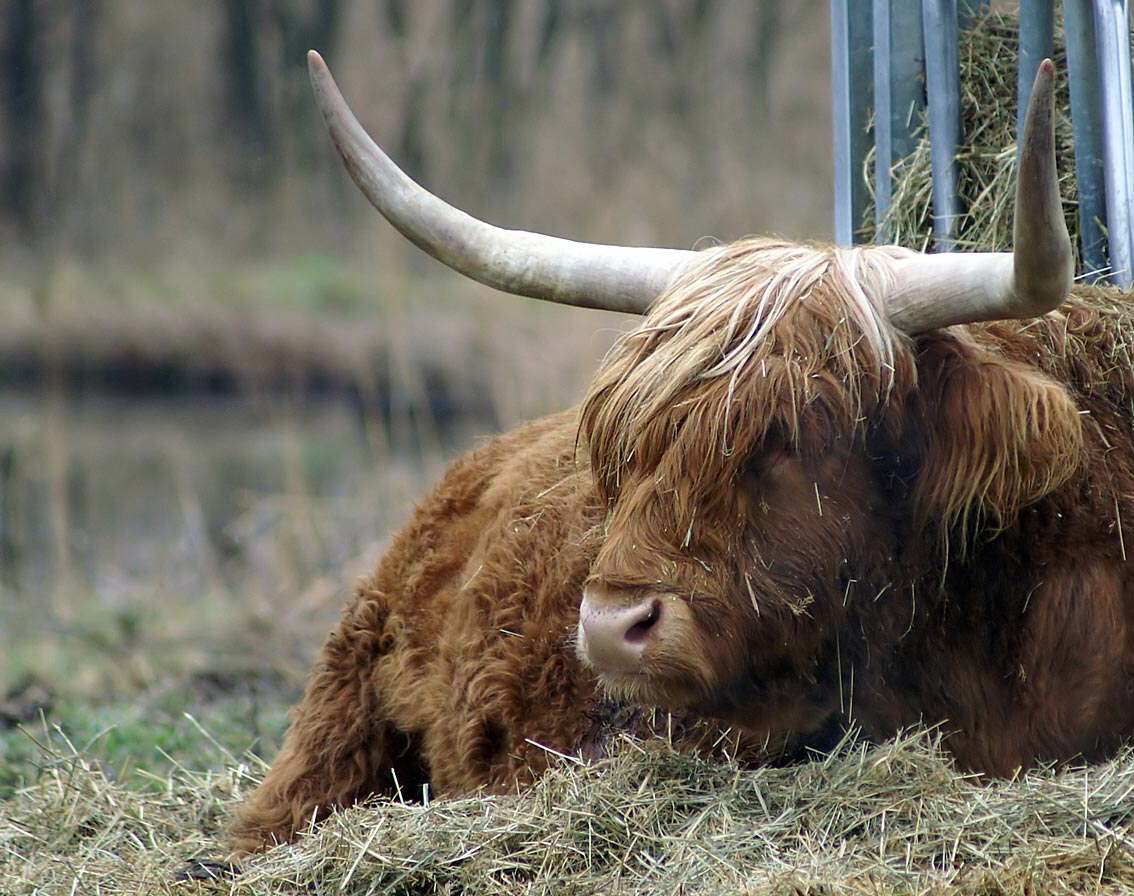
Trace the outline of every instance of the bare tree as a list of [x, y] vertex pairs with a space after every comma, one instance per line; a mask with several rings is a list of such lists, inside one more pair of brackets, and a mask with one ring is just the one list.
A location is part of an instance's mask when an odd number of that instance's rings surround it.
[[226, 99], [225, 116], [228, 132], [238, 143], [235, 153], [239, 181], [257, 182], [263, 179], [264, 167], [261, 162], [268, 144], [269, 116], [262, 70], [261, 27], [261, 0], [223, 0], [224, 30], [221, 56], [223, 72], [222, 82]]
[[26, 238], [34, 239], [41, 217], [38, 201], [45, 174], [46, 146], [46, 119], [44, 97], [44, 60], [42, 54], [42, 4], [31, 0], [8, 0], [4, 11], [3, 60], [3, 76], [0, 80], [0, 96], [5, 116], [7, 150], [3, 174], [3, 200], [6, 213]]
[[269, 0], [269, 12], [277, 40], [278, 52], [276, 71], [269, 73], [279, 85], [279, 108], [274, 111], [274, 118], [281, 125], [273, 129], [273, 136], [281, 145], [294, 144], [300, 166], [306, 169], [312, 159], [315, 140], [322, 139], [315, 124], [315, 113], [309, 97], [305, 60], [306, 50], [317, 47], [326, 59], [333, 61], [336, 52], [342, 7], [341, 0]]

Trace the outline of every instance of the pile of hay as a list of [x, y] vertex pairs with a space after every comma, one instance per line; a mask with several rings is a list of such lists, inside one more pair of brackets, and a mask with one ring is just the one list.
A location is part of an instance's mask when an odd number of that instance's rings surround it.
[[[962, 105], [962, 143], [958, 155], [958, 192], [962, 214], [958, 222], [958, 243], [961, 250], [1003, 251], [1011, 248], [1015, 182], [1018, 26], [1015, 16], [994, 12], [982, 18], [962, 35], [960, 50]], [[916, 151], [895, 163], [892, 204], [883, 222], [896, 244], [923, 250], [932, 246], [932, 183], [928, 133], [924, 123]], [[1078, 197], [1074, 166], [1074, 153], [1066, 59], [1061, 24], [1057, 21], [1054, 61], [1057, 75], [1056, 147], [1066, 222], [1077, 254], [1079, 249]], [[875, 242], [874, 207], [867, 208], [861, 232], [863, 242]], [[873, 185], [873, 157], [868, 161], [867, 179]], [[1076, 257], [1077, 271], [1082, 269]]]
[[624, 743], [612, 759], [588, 766], [567, 764], [547, 774], [534, 789], [518, 796], [359, 806], [328, 820], [295, 846], [279, 847], [250, 861], [240, 877], [212, 883], [172, 881], [176, 871], [192, 858], [220, 858], [217, 832], [232, 803], [253, 784], [246, 768], [205, 776], [177, 773], [148, 792], [119, 783], [80, 754], [57, 751], [38, 783], [18, 794], [0, 818], [0, 890], [9, 896], [46, 893], [422, 894], [621, 893], [749, 894], [922, 893], [1012, 894], [1105, 892], [1134, 894], [1134, 763], [1129, 755], [1090, 769], [1032, 773], [1010, 782], [979, 783], [959, 775], [927, 735], [917, 735], [876, 747], [849, 745], [828, 759], [792, 768], [749, 771], [675, 754], [663, 744]]

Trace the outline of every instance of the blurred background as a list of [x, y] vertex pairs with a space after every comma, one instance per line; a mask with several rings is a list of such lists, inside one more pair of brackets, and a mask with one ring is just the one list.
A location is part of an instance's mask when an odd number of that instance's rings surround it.
[[303, 54], [312, 46], [324, 54], [360, 119], [408, 172], [447, 200], [493, 223], [594, 241], [691, 247], [759, 232], [826, 239], [831, 221], [828, 3], [817, 0], [275, 0], [1, 0], [0, 16], [0, 730], [47, 720], [71, 732], [128, 731], [143, 718], [148, 737], [181, 736], [152, 718], [229, 701], [212, 730], [233, 749], [273, 750], [284, 714], [355, 579], [374, 566], [392, 530], [455, 455], [486, 434], [578, 402], [599, 358], [630, 319], [501, 296], [456, 277], [406, 244], [367, 205], [343, 173], [310, 100]]

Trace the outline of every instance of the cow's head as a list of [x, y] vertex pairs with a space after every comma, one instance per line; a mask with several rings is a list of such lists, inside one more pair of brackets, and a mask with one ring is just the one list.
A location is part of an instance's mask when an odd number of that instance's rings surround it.
[[1006, 525], [1018, 508], [1051, 489], [1074, 463], [1080, 446], [1079, 420], [1065, 391], [1027, 368], [991, 357], [950, 325], [1040, 315], [1058, 306], [1070, 288], [1072, 254], [1060, 207], [1053, 146], [1053, 68], [1042, 63], [1032, 95], [1021, 153], [1013, 253], [924, 255], [892, 247], [848, 250], [755, 240], [704, 251], [597, 246], [496, 228], [473, 219], [426, 192], [397, 169], [354, 119], [317, 54], [309, 62], [316, 96], [346, 167], [372, 203], [412, 241], [458, 271], [505, 291], [579, 305], [645, 313], [644, 324], [621, 340], [596, 378], [582, 410], [580, 436], [590, 455], [596, 486], [607, 507], [606, 536], [582, 598], [577, 651], [610, 690], [648, 703], [700, 709], [758, 725], [760, 713], [800, 712], [799, 682], [813, 680], [821, 691], [825, 658], [854, 589], [883, 588], [882, 576], [913, 527], [948, 532], [978, 517]]
[[767, 732], [784, 727], [804, 733], [827, 716], [838, 697], [839, 651], [851, 648], [844, 623], [855, 612], [866, 612], [916, 550], [938, 550], [949, 536], [1008, 525], [1021, 507], [1041, 497], [1077, 469], [1082, 445], [1079, 413], [1065, 388], [1032, 369], [990, 354], [961, 331], [934, 331], [912, 337], [889, 322], [884, 304], [894, 269], [912, 256], [895, 248], [838, 249], [751, 239], [706, 252], [676, 279], [638, 328], [619, 341], [593, 382], [581, 413], [581, 434], [607, 514], [605, 536], [584, 591], [578, 633], [578, 652], [614, 694], [645, 703], [700, 710]]

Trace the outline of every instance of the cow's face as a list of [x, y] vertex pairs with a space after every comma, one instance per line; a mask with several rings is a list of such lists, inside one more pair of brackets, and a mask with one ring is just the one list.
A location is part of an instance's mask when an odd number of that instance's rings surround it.
[[703, 495], [692, 520], [674, 512], [673, 491], [659, 487], [658, 469], [628, 470], [608, 519], [607, 536], [585, 588], [579, 616], [578, 652], [608, 691], [634, 701], [676, 709], [695, 709], [757, 728], [789, 725], [803, 731], [827, 715], [831, 698], [837, 699], [837, 633], [853, 591], [870, 587], [859, 569], [881, 567], [892, 552], [894, 523], [874, 466], [862, 447], [834, 445], [820, 456], [803, 457], [775, 446], [750, 458], [734, 481]]
[[[935, 543], [1009, 525], [1020, 508], [1058, 486], [1080, 464], [1082, 439], [1079, 413], [1067, 391], [1031, 367], [996, 356], [964, 333], [941, 332], [909, 341], [875, 311], [883, 275], [852, 282], [826, 255], [761, 243], [728, 248], [670, 288], [638, 329], [622, 340], [601, 368], [582, 407], [580, 427], [598, 491], [608, 507], [605, 537], [581, 599], [577, 652], [611, 693], [651, 705], [693, 709], [755, 728], [805, 731], [838, 704], [839, 648], [862, 635], [881, 651], [890, 635], [862, 632], [862, 619], [898, 564], [920, 562]], [[942, 576], [945, 553], [930, 574]], [[861, 257], [860, 274], [874, 257]]]
[[577, 652], [610, 692], [645, 703], [698, 710], [760, 727], [754, 713], [782, 720], [824, 691], [825, 677], [837, 678], [835, 631], [843, 615], [843, 598], [866, 558], [888, 556], [893, 526], [868, 441], [887, 433], [886, 414], [898, 414], [915, 376], [908, 347], [881, 318], [869, 293], [841, 278], [837, 256], [791, 245], [756, 241], [720, 249], [663, 296], [639, 329], [622, 340], [599, 371], [582, 410], [580, 433], [589, 450], [597, 488], [607, 504], [606, 536], [582, 598]]

